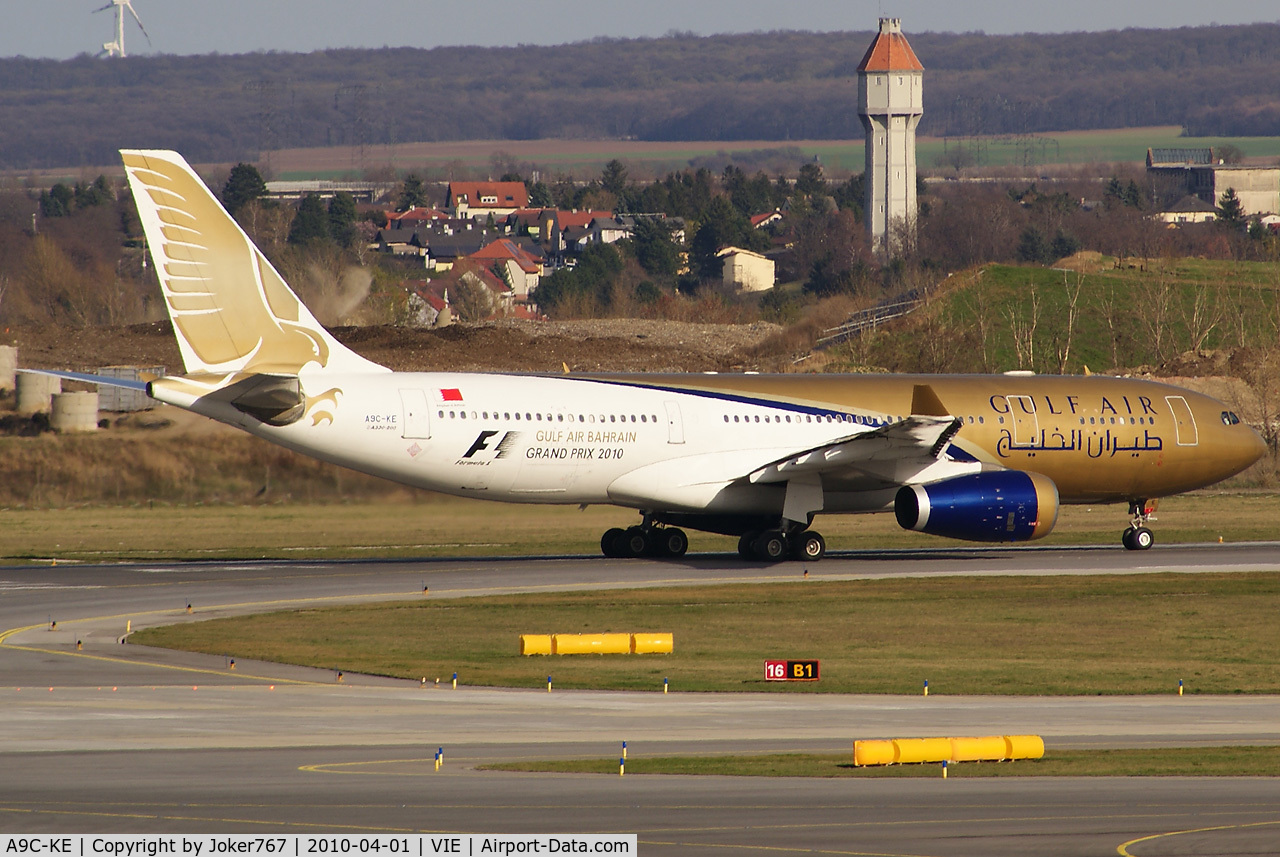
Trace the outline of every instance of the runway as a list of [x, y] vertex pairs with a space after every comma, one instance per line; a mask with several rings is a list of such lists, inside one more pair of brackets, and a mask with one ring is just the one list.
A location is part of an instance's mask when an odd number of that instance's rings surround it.
[[[509, 774], [474, 770], [483, 761], [566, 756], [616, 758], [625, 739], [630, 756], [730, 752], [848, 752], [854, 737], [1036, 731], [1051, 748], [1280, 742], [1276, 697], [1137, 697], [1039, 698], [552, 692], [441, 687], [289, 667], [167, 652], [119, 643], [126, 629], [308, 605], [545, 590], [795, 580], [804, 570], [798, 562], [768, 566], [701, 554], [676, 563], [576, 558], [339, 562], [268, 562], [0, 568], [0, 696], [3, 700], [0, 794], [0, 832], [290, 832], [638, 833], [643, 854], [719, 854], [735, 851], [905, 855], [1275, 853], [1280, 836], [1280, 778], [838, 780]], [[812, 579], [915, 575], [1280, 570], [1280, 545], [1161, 546], [1140, 555], [1116, 549], [977, 548], [849, 553], [807, 567]], [[447, 763], [436, 773], [432, 757], [442, 747]]]

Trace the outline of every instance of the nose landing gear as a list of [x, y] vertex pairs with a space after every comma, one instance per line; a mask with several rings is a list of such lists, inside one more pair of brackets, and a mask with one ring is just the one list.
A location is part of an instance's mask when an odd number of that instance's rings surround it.
[[1130, 501], [1131, 525], [1122, 533], [1122, 544], [1128, 550], [1148, 550], [1154, 543], [1154, 534], [1146, 525], [1149, 521], [1154, 519], [1155, 504], [1148, 505], [1147, 499]]

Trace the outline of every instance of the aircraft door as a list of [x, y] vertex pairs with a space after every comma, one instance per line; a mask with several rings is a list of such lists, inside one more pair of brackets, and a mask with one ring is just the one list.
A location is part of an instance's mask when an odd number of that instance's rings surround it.
[[681, 444], [685, 443], [681, 411], [678, 401], [669, 400], [664, 402], [669, 430], [669, 444]]
[[1193, 414], [1185, 398], [1181, 396], [1166, 396], [1165, 399], [1169, 406], [1175, 422], [1177, 446], [1196, 446], [1198, 442], [1198, 433]]
[[402, 437], [408, 439], [430, 439], [430, 428], [429, 407], [425, 392], [420, 389], [401, 389], [399, 392], [403, 405]]
[[1035, 408], [1035, 404], [1031, 396], [1021, 395], [1008, 395], [1007, 398], [1012, 425], [1011, 432], [1014, 446], [1026, 446], [1034, 444], [1038, 437], [1038, 420]]

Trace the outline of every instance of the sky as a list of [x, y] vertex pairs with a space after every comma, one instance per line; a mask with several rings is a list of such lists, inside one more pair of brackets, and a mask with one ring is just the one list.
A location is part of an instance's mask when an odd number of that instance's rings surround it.
[[[552, 45], [603, 37], [623, 38], [656, 37], [675, 31], [704, 35], [775, 30], [871, 31], [879, 16], [901, 17], [905, 33], [982, 31], [989, 33], [1096, 31], [1133, 27], [1154, 28], [1280, 21], [1280, 9], [1270, 0], [1078, 0], [789, 0], [541, 0], [533, 3], [502, 0], [381, 0], [369, 3], [328, 0], [132, 0], [150, 38], [150, 44], [131, 19], [124, 30], [127, 54], [230, 54], [263, 51], [302, 52], [342, 47], [430, 47], [454, 45], [508, 46], [522, 44]], [[0, 29], [0, 55], [63, 59], [83, 53], [95, 54], [114, 37], [114, 10], [93, 13], [108, 0], [0, 0], [5, 23]]]

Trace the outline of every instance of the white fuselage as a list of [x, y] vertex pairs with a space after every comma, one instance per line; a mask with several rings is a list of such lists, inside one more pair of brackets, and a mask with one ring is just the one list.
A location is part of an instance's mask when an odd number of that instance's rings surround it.
[[[176, 402], [302, 453], [408, 485], [455, 495], [525, 503], [600, 504], [705, 512], [776, 513], [782, 508], [784, 488], [760, 485], [735, 491], [730, 483], [779, 458], [874, 428], [885, 415], [853, 415], [783, 403], [746, 402], [680, 391], [569, 377], [436, 373], [390, 373], [354, 376], [327, 375], [303, 386], [308, 396], [335, 389], [336, 406], [286, 426], [273, 428], [220, 402]], [[890, 491], [862, 497], [850, 508], [833, 508], [829, 497], [826, 511], [872, 511], [891, 503]]]

